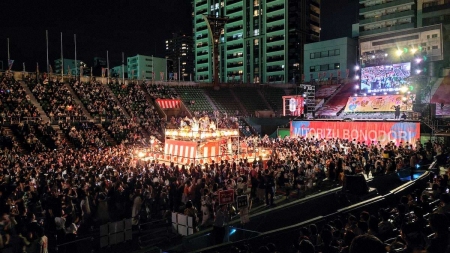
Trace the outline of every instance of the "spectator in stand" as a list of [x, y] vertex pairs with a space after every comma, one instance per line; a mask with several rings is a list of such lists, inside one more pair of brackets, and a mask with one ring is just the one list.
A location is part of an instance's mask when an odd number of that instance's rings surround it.
[[360, 235], [356, 237], [353, 240], [349, 249], [349, 253], [386, 253], [386, 248], [384, 244], [379, 239], [374, 236], [370, 235]]
[[449, 246], [449, 229], [450, 223], [446, 215], [442, 214], [432, 214], [429, 219], [430, 223], [430, 227], [435, 234], [430, 241], [427, 249], [427, 253], [435, 253], [446, 252]]
[[445, 193], [440, 196], [440, 204], [436, 212], [436, 213], [441, 214], [445, 214], [449, 212], [450, 212], [450, 195], [447, 193]]

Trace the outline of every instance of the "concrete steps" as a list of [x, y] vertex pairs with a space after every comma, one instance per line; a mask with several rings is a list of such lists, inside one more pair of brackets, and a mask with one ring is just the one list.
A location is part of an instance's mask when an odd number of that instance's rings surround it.
[[129, 119], [131, 118], [127, 111], [124, 108], [116, 96], [112, 91], [110, 87], [108, 86], [110, 85], [104, 85], [102, 84], [105, 88], [110, 94], [119, 106], [126, 118]]
[[102, 128], [106, 131], [107, 135], [107, 140], [109, 143], [110, 144], [113, 146], [115, 146], [119, 144], [116, 141], [107, 130], [106, 128], [105, 130], [102, 124], [96, 124], [97, 128], [102, 129]]
[[30, 102], [36, 107], [40, 115], [40, 117], [45, 123], [50, 122], [50, 118], [47, 115], [43, 109], [41, 105], [36, 98], [24, 81], [19, 81], [20, 84], [30, 98]]
[[84, 116], [86, 116], [88, 120], [93, 121], [94, 119], [90, 113], [87, 110], [82, 102], [78, 97], [76, 93], [73, 89], [72, 86], [67, 83], [64, 83], [65, 87], [67, 87], [74, 99], [74, 102], [78, 105], [80, 105], [83, 112]]
[[14, 143], [17, 144], [18, 150], [21, 153], [25, 153], [25, 149], [22, 142], [18, 141], [17, 139], [10, 127], [4, 126], [3, 128], [5, 136], [9, 137], [12, 141], [14, 146]]
[[231, 88], [230, 91], [230, 92], [235, 100], [235, 102], [236, 100], [239, 106], [241, 112], [242, 111], [244, 115], [249, 115], [248, 111], [247, 110], [243, 104], [242, 104], [240, 100]]
[[56, 132], [57, 133], [61, 143], [62, 144], [63, 142], [67, 144], [68, 147], [72, 149], [75, 148], [75, 147], [71, 141], [67, 138], [65, 134], [60, 128], [58, 125], [52, 125], [52, 127]]

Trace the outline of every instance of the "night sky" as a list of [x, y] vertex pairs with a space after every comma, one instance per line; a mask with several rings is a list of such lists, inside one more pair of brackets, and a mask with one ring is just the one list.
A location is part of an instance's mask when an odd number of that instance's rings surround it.
[[11, 59], [15, 60], [13, 69], [22, 70], [22, 62], [26, 62], [26, 69], [35, 71], [37, 60], [42, 72], [46, 65], [46, 53], [45, 30], [49, 30], [49, 58], [52, 65], [54, 60], [60, 57], [60, 33], [63, 32], [63, 50], [65, 58], [74, 58], [74, 34], [77, 34], [77, 58], [85, 61], [89, 65], [93, 65], [93, 57], [106, 57], [106, 50], [109, 50], [110, 66], [119, 65], [121, 61], [121, 52], [125, 52], [125, 57], [140, 54], [164, 57], [165, 40], [171, 37], [173, 32], [179, 31], [190, 34], [192, 29], [191, 16], [191, 5], [189, 0], [84, 0], [80, 1], [74, 0], [41, 0], [37, 1], [19, 0], [0, 2], [0, 58], [6, 66], [7, 56], [7, 38], [10, 37], [10, 49]]
[[352, 24], [357, 23], [358, 21], [358, 12], [359, 0], [321, 0], [321, 40], [327, 40], [344, 37], [352, 37]]
[[[125, 57], [140, 54], [164, 57], [165, 40], [171, 37], [173, 32], [179, 31], [186, 34], [191, 34], [192, 30], [191, 14], [192, 10], [190, 0], [72, 0], [41, 0], [37, 1], [22, 0], [0, 1], [0, 59], [7, 68], [7, 38], [10, 37], [10, 49], [11, 59], [15, 60], [13, 70], [22, 70], [23, 61], [28, 71], [34, 71], [38, 61], [41, 71], [45, 70], [46, 56], [45, 30], [49, 30], [49, 58], [52, 65], [54, 60], [60, 57], [60, 33], [63, 33], [64, 58], [74, 58], [74, 34], [77, 34], [77, 58], [85, 61], [90, 67], [93, 63], [93, 57], [106, 57], [106, 50], [109, 50], [110, 67], [121, 64], [121, 52], [125, 52]], [[348, 30], [352, 26], [344, 23], [357, 17], [348, 13], [353, 11], [348, 7], [349, 3], [358, 0], [322, 0], [322, 38], [327, 39], [351, 35]], [[340, 23], [328, 21], [336, 16], [335, 10], [348, 12], [339, 19], [345, 21]]]

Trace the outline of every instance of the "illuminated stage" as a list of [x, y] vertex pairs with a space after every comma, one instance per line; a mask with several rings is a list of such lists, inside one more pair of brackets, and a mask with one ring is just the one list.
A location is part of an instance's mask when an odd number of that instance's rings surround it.
[[164, 146], [164, 158], [169, 161], [182, 164], [197, 164], [210, 163], [213, 161], [220, 161], [223, 156], [236, 154], [236, 149], [233, 149], [233, 144], [239, 141], [239, 131], [236, 129], [219, 129], [203, 131], [189, 128], [183, 128], [185, 129], [170, 130], [166, 130], [166, 136]]
[[247, 146], [245, 141], [240, 137], [238, 129], [220, 129], [204, 131], [194, 131], [189, 128], [181, 129], [167, 129], [165, 132], [165, 143], [152, 145], [150, 149], [143, 149], [136, 152], [137, 156], [142, 160], [172, 163], [179, 165], [198, 165], [211, 164], [212, 162], [219, 163], [226, 160], [230, 161], [244, 159], [248, 162], [258, 161], [265, 162], [270, 156], [272, 150], [261, 148], [256, 146], [252, 147]]

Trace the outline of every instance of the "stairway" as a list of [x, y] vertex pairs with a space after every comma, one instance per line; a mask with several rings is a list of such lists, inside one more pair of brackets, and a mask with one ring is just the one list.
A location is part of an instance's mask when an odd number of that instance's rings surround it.
[[30, 98], [30, 102], [36, 107], [39, 113], [40, 117], [45, 123], [50, 122], [50, 118], [49, 118], [36, 98], [24, 81], [19, 81], [20, 84]]
[[217, 111], [218, 110], [215, 104], [212, 100], [206, 93], [207, 92], [203, 92], [204, 95], [206, 100], [208, 101], [214, 111]]
[[6, 136], [10, 138], [14, 144], [12, 145], [17, 144], [18, 150], [20, 153], [24, 153], [25, 151], [25, 150], [22, 143], [18, 141], [16, 137], [10, 128], [5, 126], [3, 128], [5, 135]]
[[65, 83], [64, 86], [67, 87], [73, 97], [74, 101], [77, 105], [80, 105], [83, 112], [84, 116], [86, 116], [88, 120], [93, 121], [94, 119], [91, 115], [87, 110], [71, 86], [67, 83]]
[[63, 142], [67, 143], [67, 146], [71, 149], [75, 148], [75, 147], [72, 142], [68, 139], [63, 131], [62, 131], [58, 125], [52, 125], [52, 127], [56, 132], [57, 133], [59, 138], [60, 138], [61, 142]]
[[131, 118], [127, 111], [124, 109], [122, 105], [109, 86], [110, 85], [104, 85], [102, 84], [105, 88], [110, 94], [119, 106], [122, 111], [127, 119], [130, 119]]
[[264, 96], [260, 89], [257, 89], [257, 92], [264, 103], [267, 107], [268, 108], [272, 111], [274, 111], [273, 109], [267, 100]]
[[[112, 146], [115, 146], [119, 144], [115, 141], [115, 140], [110, 134], [107, 130], [106, 128], [105, 130], [107, 134], [107, 139], [108, 143]], [[105, 129], [104, 128], [102, 124], [96, 124], [97, 128], [101, 129]]]
[[239, 105], [240, 109], [243, 113], [245, 115], [249, 115], [248, 111], [247, 110], [243, 105], [240, 100], [236, 95], [232, 89], [230, 89], [230, 93], [231, 93], [235, 101], [237, 101], [238, 105]]

